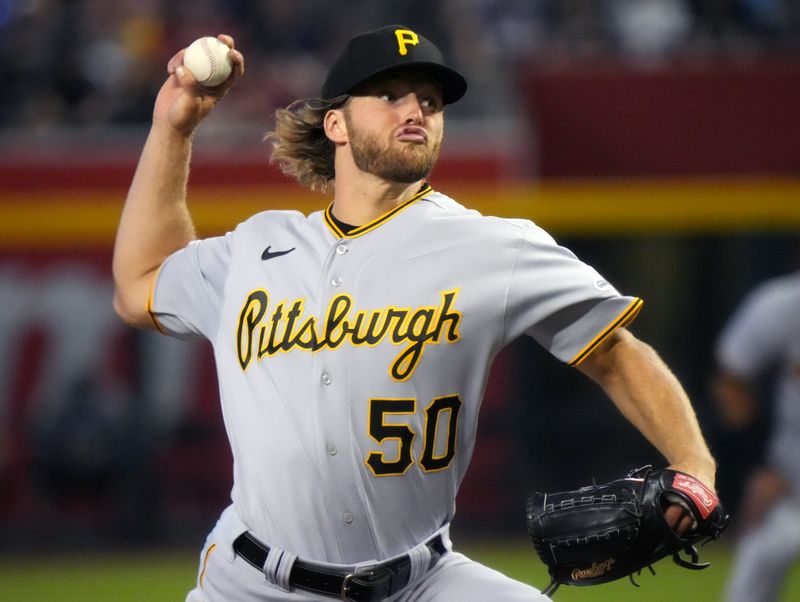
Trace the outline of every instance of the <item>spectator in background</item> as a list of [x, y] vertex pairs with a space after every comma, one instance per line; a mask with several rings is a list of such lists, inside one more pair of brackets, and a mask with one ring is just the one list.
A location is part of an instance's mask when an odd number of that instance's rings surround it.
[[[638, 60], [670, 60], [691, 46], [711, 55], [744, 46], [750, 53], [778, 49], [793, 51], [800, 45], [800, 3], [796, 0], [445, 0], [435, 3], [412, 0], [403, 3], [345, 0], [336, 3], [314, 0], [292, 3], [281, 0], [197, 0], [192, 3], [149, 0], [0, 0], [0, 129], [18, 128], [28, 135], [64, 127], [109, 126], [150, 123], [151, 100], [162, 83], [164, 50], [213, 31], [228, 31], [248, 50], [250, 74], [236, 101], [230, 103], [218, 114], [226, 124], [260, 122], [290, 99], [311, 96], [324, 68], [352, 31], [368, 29], [378, 23], [401, 22], [428, 32], [443, 42], [443, 49], [460, 66], [469, 66], [469, 77], [494, 114], [508, 94], [504, 82], [521, 61], [539, 58], [549, 63], [601, 56]], [[482, 115], [487, 107], [469, 102], [456, 109], [456, 114]], [[445, 33], [459, 31], [451, 41]]]
[[687, 43], [692, 26], [692, 15], [685, 0], [612, 0], [609, 4], [612, 31], [619, 47], [624, 55], [635, 61], [649, 63], [657, 62], [674, 54], [676, 50]]
[[773, 418], [765, 459], [749, 480], [745, 490], [743, 506], [739, 516], [739, 541], [726, 595], [726, 602], [777, 602], [788, 570], [800, 551], [800, 271], [763, 283], [747, 296], [723, 330], [717, 345], [718, 372], [714, 384], [714, 396], [724, 422], [732, 429], [741, 430], [753, 424], [759, 411], [759, 400], [756, 392], [759, 379], [775, 370], [772, 414]]

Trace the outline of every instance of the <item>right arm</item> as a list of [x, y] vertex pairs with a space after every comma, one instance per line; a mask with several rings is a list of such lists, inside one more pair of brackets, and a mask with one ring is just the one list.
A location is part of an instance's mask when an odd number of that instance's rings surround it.
[[[155, 104], [152, 126], [140, 158], [122, 213], [116, 236], [112, 266], [115, 286], [114, 307], [119, 316], [130, 325], [154, 328], [148, 312], [147, 304], [153, 281], [161, 264], [171, 253], [182, 248], [195, 238], [195, 230], [185, 201], [193, 134], [200, 122], [205, 118], [243, 72], [244, 64], [242, 55], [234, 49], [230, 55], [234, 65], [233, 75], [223, 84], [213, 89], [200, 87], [190, 72], [182, 67], [183, 50], [176, 54], [168, 63], [169, 77], [160, 90]], [[219, 37], [233, 49], [233, 39], [228, 36]]]

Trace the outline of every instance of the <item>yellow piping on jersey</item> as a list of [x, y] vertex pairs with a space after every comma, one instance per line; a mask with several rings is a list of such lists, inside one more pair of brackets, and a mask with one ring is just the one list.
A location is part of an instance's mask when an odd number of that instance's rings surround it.
[[201, 573], [199, 577], [199, 584], [202, 589], [205, 576], [210, 555], [216, 549], [216, 544], [212, 544], [207, 551], [203, 563], [203, 567]]
[[372, 231], [409, 206], [417, 200], [434, 191], [430, 185], [425, 184], [422, 189], [411, 198], [372, 221], [364, 225], [355, 228], [346, 234], [337, 226], [332, 216], [332, 212], [333, 202], [328, 206], [324, 213], [324, 219], [326, 224], [337, 238], [354, 238]]
[[639, 298], [635, 298], [623, 312], [604, 330], [576, 355], [573, 359], [568, 362], [568, 365], [575, 366], [579, 364], [594, 351], [605, 338], [618, 328], [625, 326], [633, 321], [643, 306], [643, 300]]
[[157, 280], [162, 266], [159, 266], [152, 279], [149, 291], [146, 305], [146, 309], [156, 329], [162, 334], [166, 334], [165, 330], [161, 326], [158, 321], [153, 310], [153, 302]]

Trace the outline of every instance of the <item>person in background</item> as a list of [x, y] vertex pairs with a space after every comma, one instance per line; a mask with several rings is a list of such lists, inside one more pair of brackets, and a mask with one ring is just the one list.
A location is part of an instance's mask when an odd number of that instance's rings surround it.
[[774, 375], [771, 412], [773, 421], [769, 430], [765, 457], [748, 480], [738, 521], [739, 539], [725, 597], [726, 602], [776, 602], [789, 569], [800, 552], [800, 271], [763, 282], [745, 298], [724, 327], [718, 339], [716, 353], [718, 369], [713, 384], [713, 394], [722, 419], [730, 429], [741, 431], [753, 425], [762, 408], [757, 386], [763, 377]]

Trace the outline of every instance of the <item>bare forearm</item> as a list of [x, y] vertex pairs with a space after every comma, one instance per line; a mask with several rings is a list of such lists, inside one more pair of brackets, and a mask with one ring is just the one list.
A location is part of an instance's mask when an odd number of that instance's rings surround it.
[[146, 311], [146, 303], [153, 277], [166, 257], [184, 246], [196, 236], [186, 202], [186, 192], [191, 152], [191, 137], [175, 131], [164, 124], [155, 122], [146, 142], [123, 209], [115, 243], [113, 269], [116, 288], [115, 303], [118, 312], [130, 322], [139, 325], [148, 325], [149, 321]]
[[581, 370], [600, 384], [622, 413], [664, 456], [672, 467], [692, 474], [712, 488], [715, 484], [715, 463], [701, 432], [695, 413], [685, 391], [677, 379], [652, 348], [625, 331], [620, 331], [603, 349], [598, 351], [600, 355], [580, 366]]

